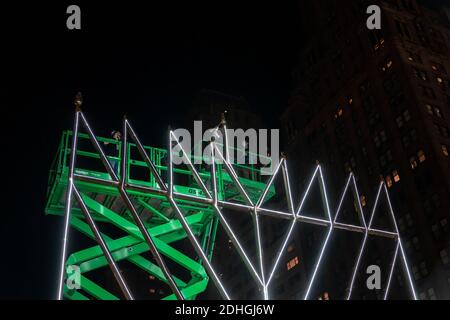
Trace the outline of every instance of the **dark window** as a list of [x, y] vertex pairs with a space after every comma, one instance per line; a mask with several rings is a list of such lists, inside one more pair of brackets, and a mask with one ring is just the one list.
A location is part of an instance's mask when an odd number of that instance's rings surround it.
[[398, 20], [395, 20], [396, 25], [398, 33], [403, 37], [410, 38], [410, 35], [407, 24]]
[[425, 81], [428, 80], [428, 77], [426, 72], [417, 68], [414, 68], [414, 73], [416, 77], [420, 79]]

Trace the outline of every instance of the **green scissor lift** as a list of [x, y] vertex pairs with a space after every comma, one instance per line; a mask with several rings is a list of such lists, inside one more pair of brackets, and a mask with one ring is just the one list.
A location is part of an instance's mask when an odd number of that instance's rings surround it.
[[[94, 221], [111, 224], [125, 232], [127, 236], [114, 237], [101, 233], [115, 262], [126, 260], [155, 278], [168, 283], [160, 267], [143, 256], [149, 248], [126, 206], [122, 202], [117, 188], [101, 183], [96, 183], [94, 179], [87, 181], [75, 181], [76, 186], [93, 217]], [[209, 277], [199, 257], [192, 258], [175, 247], [174, 243], [184, 239], [187, 235], [179, 220], [175, 216], [166, 196], [133, 190], [128, 192], [140, 216], [146, 217], [145, 226], [152, 237], [159, 253], [190, 273], [190, 281], [184, 281], [172, 275], [176, 284], [186, 299], [194, 299], [207, 288]], [[88, 277], [90, 271], [108, 267], [108, 262], [99, 246], [95, 245], [76, 252], [69, 253], [65, 262], [66, 268], [74, 265], [80, 267], [80, 288], [75, 290], [64, 285], [64, 297], [75, 300], [98, 299], [115, 299], [119, 298]], [[57, 153], [49, 174], [46, 208], [45, 213], [64, 217], [70, 169], [69, 162], [71, 149], [72, 131], [65, 131], [62, 135]], [[188, 223], [211, 262], [218, 224], [218, 220], [211, 206], [194, 201], [177, 199], [177, 203], [182, 210]], [[105, 180], [111, 179], [105, 169], [92, 164], [100, 161], [100, 155], [92, 149], [83, 146], [89, 139], [88, 135], [80, 132], [78, 136], [77, 158], [74, 173], [78, 175]], [[152, 174], [145, 176], [132, 173], [148, 170], [147, 164], [137, 155], [135, 143], [127, 143], [127, 181], [136, 185], [157, 189], [155, 178]], [[235, 165], [239, 180], [251, 199], [256, 202], [265, 188], [266, 184], [258, 168], [251, 166]], [[243, 202], [240, 193], [234, 188], [232, 179], [224, 169], [217, 165], [216, 170], [218, 199], [236, 202]], [[173, 172], [180, 177], [175, 183], [174, 190], [178, 193], [200, 197], [204, 194], [188, 169], [174, 168]], [[76, 201], [72, 206], [70, 220], [71, 230], [75, 229], [85, 236], [95, 240], [94, 235]], [[145, 150], [163, 178], [167, 173], [166, 158], [168, 150], [145, 146]], [[208, 181], [211, 174], [210, 169], [199, 167], [199, 174], [204, 181]], [[100, 144], [116, 144], [121, 148], [120, 142], [108, 138], [96, 137]], [[270, 199], [276, 193], [272, 185], [265, 199]], [[176, 299], [175, 294], [169, 294], [163, 299]], [[108, 157], [120, 163], [120, 158]]]

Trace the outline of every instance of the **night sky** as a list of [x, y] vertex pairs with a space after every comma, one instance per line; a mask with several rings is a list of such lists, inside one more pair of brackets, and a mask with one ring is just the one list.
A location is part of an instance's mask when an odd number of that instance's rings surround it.
[[[165, 5], [144, 6], [142, 1], [118, 3], [85, 1], [45, 4], [37, 3], [2, 4], [0, 11], [1, 71], [0, 96], [3, 128], [1, 157], [3, 181], [0, 232], [2, 248], [0, 262], [0, 299], [51, 299], [55, 297], [62, 235], [62, 218], [44, 215], [48, 174], [62, 131], [72, 128], [74, 110], [72, 104], [74, 95], [79, 91], [83, 92], [85, 113], [97, 134], [106, 135], [121, 125], [121, 118], [125, 112], [146, 145], [164, 146], [167, 126], [177, 127], [192, 104], [195, 93], [204, 88], [244, 97], [248, 100], [251, 109], [261, 113], [269, 126], [278, 127], [278, 118], [286, 106], [291, 88], [291, 72], [301, 41], [301, 32], [296, 15], [300, 7], [293, 1], [262, 2], [199, 1], [169, 2]], [[74, 3], [80, 5], [82, 12], [82, 31], [70, 31], [66, 29], [66, 7]]]
[[82, 31], [70, 31], [66, 29], [66, 8], [70, 3], [57, 4], [9, 5], [1, 9], [2, 72], [3, 79], [0, 92], [3, 117], [2, 166], [6, 180], [2, 189], [3, 216], [0, 226], [2, 245], [0, 298], [50, 299], [55, 297], [62, 235], [62, 218], [44, 215], [48, 174], [62, 131], [72, 128], [74, 110], [72, 104], [73, 98], [77, 91], [82, 91], [84, 98], [83, 110], [98, 135], [106, 135], [121, 125], [121, 118], [125, 112], [146, 145], [164, 146], [167, 126], [177, 127], [192, 104], [195, 93], [204, 88], [244, 97], [249, 101], [250, 108], [261, 112], [270, 126], [278, 127], [277, 119], [286, 106], [290, 90], [290, 74], [298, 44], [298, 27], [294, 18], [297, 7], [294, 3], [278, 4], [233, 4], [228, 1], [218, 2], [213, 6], [207, 2], [170, 3], [166, 6], [144, 6], [138, 2], [120, 5], [105, 2], [94, 7], [89, 2], [78, 2], [82, 11]]

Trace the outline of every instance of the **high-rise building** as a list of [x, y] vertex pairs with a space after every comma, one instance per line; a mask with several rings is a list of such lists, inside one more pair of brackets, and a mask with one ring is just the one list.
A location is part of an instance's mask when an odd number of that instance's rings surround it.
[[[450, 96], [450, 35], [448, 10], [428, 9], [414, 0], [364, 1], [346, 1], [313, 0], [299, 2], [299, 16], [307, 33], [303, 33], [299, 61], [293, 72], [294, 89], [287, 108], [281, 118], [287, 143], [286, 148], [294, 176], [307, 176], [318, 160], [322, 163], [325, 171], [330, 202], [335, 210], [349, 170], [355, 173], [365, 216], [369, 217], [381, 176], [388, 187], [417, 293], [420, 299], [450, 299]], [[346, 264], [335, 264], [333, 270], [321, 276], [322, 289], [330, 292], [331, 299], [345, 297], [348, 275], [342, 278], [340, 271]], [[369, 30], [366, 25], [366, 8], [374, 4], [381, 6], [381, 30]], [[406, 286], [398, 269], [393, 280], [393, 297], [402, 297], [399, 292]], [[383, 298], [379, 291], [372, 296], [363, 290], [355, 291], [353, 298]], [[378, 249], [366, 261], [378, 261], [384, 257]], [[306, 241], [300, 241], [305, 252], [311, 251]], [[331, 257], [342, 254], [342, 249], [338, 253], [331, 251]], [[295, 186], [301, 191], [305, 184]]]

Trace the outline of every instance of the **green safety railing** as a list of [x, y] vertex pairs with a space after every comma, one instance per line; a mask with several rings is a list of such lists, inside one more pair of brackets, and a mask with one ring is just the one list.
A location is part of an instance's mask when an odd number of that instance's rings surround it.
[[[95, 220], [109, 223], [128, 233], [125, 237], [114, 239], [103, 233], [103, 235], [115, 261], [127, 260], [163, 282], [167, 282], [159, 267], [139, 255], [149, 249], [133, 221], [127, 217], [125, 208], [120, 212], [115, 212], [111, 206], [118, 197], [117, 189], [100, 183], [78, 181], [76, 182], [85, 203]], [[164, 210], [171, 207], [163, 196], [128, 190], [140, 212], [146, 210], [154, 216], [146, 223], [149, 232], [154, 238], [157, 249], [168, 258], [191, 272], [192, 278], [187, 282], [175, 277], [175, 281], [186, 299], [194, 299], [205, 290], [209, 279], [201, 261], [191, 258], [173, 247], [172, 243], [184, 239], [186, 235], [178, 220], [166, 215]], [[62, 135], [49, 173], [46, 210], [47, 214], [61, 215], [65, 213], [66, 192], [69, 174], [69, 159], [72, 151], [71, 146], [73, 135], [72, 131], [64, 131]], [[80, 290], [72, 290], [64, 286], [64, 297], [71, 299], [117, 299], [117, 295], [107, 290], [87, 277], [89, 272], [108, 265], [98, 246], [94, 246], [71, 254], [67, 259], [66, 266], [75, 265], [80, 266], [82, 284]], [[201, 203], [178, 199], [179, 205], [185, 212], [187, 220], [195, 235], [199, 237], [201, 245], [210, 261], [212, 258], [218, 221], [211, 206]], [[87, 134], [79, 132], [75, 170], [76, 175], [111, 180], [100, 160], [100, 155], [95, 151]], [[127, 159], [127, 183], [157, 189], [159, 188], [154, 176], [149, 173], [147, 165], [137, 152], [136, 144], [128, 143], [126, 155]], [[265, 187], [265, 181], [256, 165], [239, 165], [234, 166], [240, 181], [252, 198], [257, 199]], [[173, 173], [179, 176], [175, 181], [174, 189], [179, 193], [201, 197], [205, 196], [189, 170], [174, 166]], [[241, 202], [239, 192], [231, 187], [233, 181], [221, 165], [217, 163], [216, 171], [218, 198], [227, 200], [231, 198]], [[167, 150], [159, 148], [144, 146], [146, 152], [161, 176], [167, 174]], [[70, 226], [90, 238], [94, 235], [86, 223], [79, 207], [73, 206]], [[98, 142], [102, 145], [116, 146], [117, 155], [121, 154], [121, 142], [106, 137], [97, 137]], [[195, 165], [202, 180], [207, 181], [211, 178], [210, 167], [202, 164]], [[107, 155], [108, 160], [118, 162], [118, 176], [120, 176], [121, 157]], [[150, 204], [150, 199], [159, 199], [159, 207], [155, 207]], [[275, 191], [272, 186], [266, 198], [273, 197]], [[147, 170], [146, 177], [135, 173], [140, 170]], [[164, 299], [175, 299], [175, 294], [169, 294]], [[104, 194], [102, 202], [95, 197]]]

